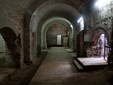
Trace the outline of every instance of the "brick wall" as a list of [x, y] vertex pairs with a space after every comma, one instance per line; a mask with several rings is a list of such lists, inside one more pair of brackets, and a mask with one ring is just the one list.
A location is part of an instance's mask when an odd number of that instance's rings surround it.
[[[57, 35], [61, 35], [62, 37], [62, 38], [68, 34], [68, 31], [66, 27], [61, 24], [54, 24], [48, 29], [47, 34], [47, 40], [48, 46], [57, 46]], [[62, 42], [62, 44], [63, 44], [63, 43]]]

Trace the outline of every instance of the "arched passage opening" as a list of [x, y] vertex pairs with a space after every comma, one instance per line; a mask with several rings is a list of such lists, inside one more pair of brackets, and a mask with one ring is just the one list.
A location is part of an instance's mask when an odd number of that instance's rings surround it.
[[[40, 48], [42, 48], [41, 37], [41, 33], [42, 33], [41, 31], [42, 27], [47, 20], [51, 18], [58, 17], [64, 18], [65, 19], [69, 21], [70, 21], [74, 26], [76, 22], [74, 22], [76, 18], [79, 14], [79, 12], [77, 11], [75, 6], [71, 6], [72, 1], [71, 3], [67, 3], [69, 2], [59, 0], [55, 1], [50, 0], [48, 1], [47, 1], [43, 3], [36, 3], [33, 5], [31, 7], [27, 12], [26, 14], [26, 18], [25, 21], [26, 21], [25, 25], [26, 29], [24, 29], [24, 36], [25, 34], [24, 39], [24, 62], [26, 62], [26, 63], [32, 60], [32, 58], [37, 56], [37, 54], [40, 54], [42, 49]], [[70, 41], [72, 41], [71, 39]]]
[[6, 67], [6, 58], [10, 56], [7, 56], [7, 52], [8, 53], [5, 41], [3, 38], [3, 37], [0, 32], [0, 67]]
[[[79, 49], [82, 54], [83, 56], [84, 57], [78, 56], [77, 61], [75, 59], [74, 61], [76, 65], [76, 61], [77, 62], [81, 65], [82, 68], [88, 70], [97, 69], [104, 68], [107, 64], [108, 54], [110, 49], [109, 44], [109, 38], [107, 33], [105, 29], [101, 27], [97, 27], [99, 28], [95, 28], [94, 31], [92, 28], [92, 33], [90, 32], [88, 32], [88, 30], [81, 31], [79, 34], [79, 36], [80, 36], [82, 37], [78, 38], [80, 42], [80, 39], [82, 40], [80, 43], [79, 47], [80, 45], [80, 48]], [[89, 34], [91, 36], [93, 37], [89, 37]], [[81, 54], [79, 54], [79, 51], [78, 53], [80, 56]], [[84, 35], [87, 34], [88, 34], [88, 35]]]
[[68, 35], [69, 32], [67, 28], [63, 25], [59, 23], [55, 23], [51, 25], [48, 29], [46, 35], [46, 39], [47, 47], [58, 46], [64, 46], [64, 44], [63, 39], [66, 38], [67, 38], [67, 40], [65, 40], [65, 45], [66, 43], [68, 47]]
[[77, 36], [77, 56], [80, 57], [86, 57], [87, 55], [86, 50], [87, 52], [86, 48], [91, 45], [92, 41], [93, 33], [91, 29], [92, 28], [85, 28], [85, 30], [80, 31]]
[[[63, 18], [57, 17], [53, 17], [55, 18], [52, 18], [46, 21], [43, 26], [41, 32], [42, 33], [41, 36], [41, 42], [42, 50], [47, 48], [47, 45], [46, 34], [48, 30], [53, 24], [58, 23], [62, 24], [63, 27], [64, 25], [66, 29], [67, 27], [68, 33], [66, 33], [70, 35], [68, 35], [69, 41], [69, 47], [72, 47], [73, 43], [73, 34], [74, 32], [72, 24], [67, 20]], [[61, 27], [59, 30], [59, 32], [61, 28], [62, 29]], [[58, 31], [58, 30], [57, 29], [57, 31]]]
[[18, 47], [16, 42], [17, 38], [16, 34], [15, 33], [12, 29], [8, 27], [5, 27], [0, 29], [0, 35], [1, 33], [0, 37], [1, 36], [0, 40], [1, 39], [0, 43], [2, 43], [4, 47], [2, 47], [4, 50], [4, 57], [5, 55], [4, 62], [4, 67], [21, 68], [20, 67], [20, 50], [18, 50]]
[[92, 40], [93, 44], [92, 42], [93, 46], [93, 49], [92, 47], [93, 52], [92, 55], [97, 57], [101, 57], [107, 61], [109, 50], [110, 52], [109, 39], [107, 32], [104, 28], [100, 27], [97, 27], [94, 32], [94, 34]]

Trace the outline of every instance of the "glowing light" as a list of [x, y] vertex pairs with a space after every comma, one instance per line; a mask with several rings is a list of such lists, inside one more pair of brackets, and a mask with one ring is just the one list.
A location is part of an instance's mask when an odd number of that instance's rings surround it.
[[80, 31], [84, 30], [84, 20], [82, 16], [81, 18], [79, 18], [77, 22], [80, 24]]
[[77, 22], [79, 23], [80, 22], [83, 20], [83, 17], [80, 17]]
[[74, 26], [70, 25], [71, 28], [74, 28], [72, 27]]
[[104, 6], [105, 6], [110, 3], [111, 0], [97, 0], [96, 4], [95, 5], [95, 6], [100, 8]]

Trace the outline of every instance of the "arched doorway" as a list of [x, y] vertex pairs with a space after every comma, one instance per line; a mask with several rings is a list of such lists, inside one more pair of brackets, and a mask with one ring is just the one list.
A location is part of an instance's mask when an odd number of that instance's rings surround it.
[[14, 42], [17, 40], [17, 37], [15, 33], [12, 29], [8, 27], [3, 27], [5, 28], [0, 29], [0, 35], [1, 33], [0, 38], [0, 44], [1, 42], [3, 47], [1, 48], [4, 48], [4, 57], [5, 55], [4, 62], [4, 67], [19, 68], [20, 68], [20, 50], [18, 50], [18, 46], [16, 44], [18, 43]]
[[[24, 31], [23, 35], [24, 35], [23, 39], [24, 43], [23, 42], [24, 50], [24, 62], [26, 63], [30, 63], [28, 62], [32, 61], [33, 57], [38, 57], [36, 56], [41, 54], [43, 49], [41, 48], [43, 48], [42, 43], [42, 39], [41, 41], [42, 37], [39, 35], [42, 35], [42, 26], [44, 25], [45, 21], [46, 21], [51, 18], [58, 17], [64, 18], [72, 23], [73, 23], [73, 25], [77, 23], [73, 22], [78, 15], [79, 15], [79, 12], [74, 5], [73, 7], [72, 4], [68, 2], [67, 2], [64, 0], [63, 1], [59, 0], [55, 1], [51, 0], [47, 0], [46, 2], [42, 1], [39, 3], [37, 0], [35, 3], [30, 6], [26, 13], [25, 20], [25, 29], [22, 31]], [[32, 46], [31, 44], [33, 39], [32, 38], [32, 34], [34, 35], [34, 39], [36, 39], [36, 43]], [[73, 44], [73, 40], [71, 37], [70, 42], [72, 46]], [[43, 44], [45, 44], [44, 42]], [[35, 52], [32, 52], [33, 51]]]
[[58, 32], [59, 30], [65, 28], [68, 30], [68, 33], [65, 34], [68, 34], [69, 47], [71, 47], [72, 49], [73, 45], [72, 47], [73, 43], [73, 32], [74, 32], [72, 24], [67, 20], [65, 18], [57, 17], [53, 17], [55, 18], [50, 18], [50, 19], [46, 21], [42, 27], [41, 34], [41, 44], [42, 50], [47, 48], [47, 43], [45, 42], [47, 42], [46, 38], [47, 40], [46, 35], [46, 34], [48, 30], [53, 24], [58, 23], [62, 24], [62, 27], [64, 28], [60, 28], [58, 31], [57, 29]]
[[6, 58], [8, 57], [7, 54], [8, 53], [5, 41], [0, 33], [0, 67], [6, 67]]
[[86, 28], [85, 29], [80, 31], [77, 36], [77, 57], [87, 57], [87, 51], [86, 53], [87, 50], [87, 46], [89, 50], [89, 46], [90, 46], [93, 33], [91, 28], [88, 27]]
[[[79, 56], [78, 57], [75, 61], [74, 59], [74, 62], [78, 69], [79, 69], [79, 66], [76, 65], [76, 62], [80, 64], [78, 65], [80, 65], [82, 69], [87, 70], [91, 70], [103, 68], [107, 65], [107, 59], [109, 51], [109, 43], [108, 45], [109, 41], [109, 38], [105, 29], [101, 27], [99, 27], [95, 29], [93, 33], [90, 33], [90, 36], [92, 36], [92, 38], [90, 38], [86, 36], [86, 40], [85, 37], [85, 33], [87, 33], [85, 30], [80, 32], [78, 36], [78, 40], [81, 42], [77, 42], [80, 44], [78, 45], [77, 45], [79, 49], [79, 50], [78, 54], [81, 55], [82, 53], [82, 56]], [[90, 41], [91, 42], [86, 42], [86, 41]], [[83, 56], [84, 55], [86, 54], [86, 56]], [[84, 41], [85, 38], [85, 43]], [[88, 39], [90, 40], [87, 40]]]
[[99, 28], [95, 29], [94, 35], [92, 41], [93, 42], [92, 51], [93, 51], [92, 54], [94, 57], [98, 57], [105, 58], [103, 59], [107, 61], [108, 54], [110, 49], [109, 44], [109, 38], [107, 33], [105, 29], [101, 27], [97, 27]]
[[46, 34], [47, 38], [46, 36], [47, 40], [46, 38], [47, 42], [46, 40], [47, 44], [48, 47], [55, 46], [64, 46], [65, 47], [66, 46], [67, 47], [69, 42], [68, 41], [69, 36], [68, 33], [69, 33], [68, 28], [66, 28], [63, 24], [59, 23], [55, 23], [51, 25], [48, 29]]

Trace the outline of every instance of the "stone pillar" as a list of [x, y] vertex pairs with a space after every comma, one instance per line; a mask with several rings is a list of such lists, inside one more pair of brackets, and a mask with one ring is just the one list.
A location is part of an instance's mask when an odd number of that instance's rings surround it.
[[[111, 39], [110, 48], [111, 48], [110, 52], [108, 56], [108, 65], [113, 68], [113, 29], [112, 30], [111, 35]], [[113, 26], [111, 27], [113, 28]], [[113, 23], [112, 22], [112, 24], [113, 24]]]

